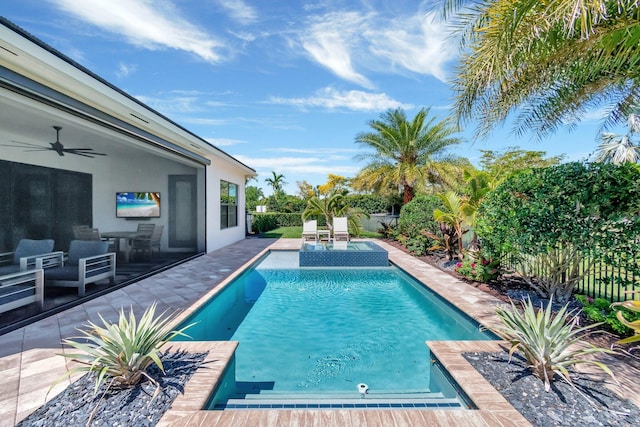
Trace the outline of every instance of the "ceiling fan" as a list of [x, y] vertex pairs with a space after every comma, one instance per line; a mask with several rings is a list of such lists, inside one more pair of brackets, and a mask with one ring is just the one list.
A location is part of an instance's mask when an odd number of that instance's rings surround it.
[[10, 141], [20, 145], [1, 144], [1, 145], [10, 147], [27, 148], [25, 151], [29, 152], [38, 151], [54, 151], [60, 156], [64, 156], [65, 153], [78, 155], [84, 157], [93, 158], [96, 156], [106, 156], [106, 154], [94, 152], [94, 149], [90, 148], [65, 148], [59, 140], [59, 133], [62, 128], [61, 126], [52, 126], [56, 131], [56, 142], [49, 143], [50, 147], [43, 146], [31, 143], [18, 141]]

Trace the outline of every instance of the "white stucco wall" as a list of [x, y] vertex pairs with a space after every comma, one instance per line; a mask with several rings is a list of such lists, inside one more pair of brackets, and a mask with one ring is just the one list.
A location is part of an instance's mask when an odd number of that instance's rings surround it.
[[[206, 226], [207, 252], [216, 250], [245, 238], [246, 233], [245, 202], [245, 177], [244, 172], [240, 170], [235, 166], [216, 157], [211, 157], [212, 164], [207, 168], [206, 174], [207, 210]], [[221, 229], [220, 224], [220, 180], [224, 180], [238, 185], [238, 226]]]

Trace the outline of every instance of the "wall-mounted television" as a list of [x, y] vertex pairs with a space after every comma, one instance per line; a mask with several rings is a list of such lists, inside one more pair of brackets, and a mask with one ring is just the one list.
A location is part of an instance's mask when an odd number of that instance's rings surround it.
[[116, 192], [116, 218], [156, 218], [160, 217], [160, 192]]

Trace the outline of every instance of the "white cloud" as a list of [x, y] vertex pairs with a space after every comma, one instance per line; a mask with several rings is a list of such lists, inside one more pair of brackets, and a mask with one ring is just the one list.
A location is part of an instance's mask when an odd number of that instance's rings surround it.
[[445, 24], [436, 19], [436, 14], [418, 10], [415, 14], [390, 17], [374, 12], [365, 13], [350, 11], [341, 11], [311, 16], [298, 37], [299, 43], [312, 59], [333, 72], [337, 76], [366, 88], [374, 86], [364, 73], [366, 70], [388, 73], [412, 73], [431, 76], [445, 82], [445, 64], [455, 58], [457, 45], [447, 40], [448, 34]]
[[354, 176], [361, 168], [349, 161], [342, 164], [335, 164], [335, 159], [323, 157], [316, 157], [312, 156], [308, 157], [253, 157], [237, 154], [233, 156], [243, 163], [248, 165], [256, 170], [273, 171], [284, 174], [286, 179], [287, 173], [292, 174], [320, 174], [325, 176], [331, 173], [346, 176]]
[[250, 24], [256, 22], [258, 18], [258, 15], [254, 7], [248, 5], [242, 0], [215, 0], [229, 15], [233, 19], [242, 24]]
[[414, 73], [432, 75], [439, 80], [445, 82], [444, 64], [455, 57], [457, 45], [446, 40], [447, 34], [446, 26], [432, 13], [420, 14], [407, 18], [403, 17], [390, 21], [388, 25], [370, 28], [366, 36], [370, 44], [370, 50], [375, 56], [382, 58], [395, 67], [399, 66]]
[[313, 96], [305, 98], [293, 98], [271, 97], [270, 102], [276, 104], [283, 104], [297, 106], [302, 108], [313, 107], [332, 109], [344, 108], [359, 111], [383, 111], [392, 108], [402, 108], [409, 109], [413, 107], [411, 104], [403, 104], [399, 101], [392, 99], [384, 93], [372, 93], [354, 90], [344, 91], [339, 91], [331, 87], [327, 87], [317, 91]]
[[357, 28], [364, 18], [355, 12], [342, 13], [338, 12], [318, 17], [314, 17], [308, 31], [301, 38], [302, 46], [315, 61], [329, 69], [339, 77], [370, 89], [373, 85], [366, 77], [355, 70], [352, 61], [352, 50], [357, 39]]
[[88, 1], [66, 0], [49, 0], [63, 10], [79, 18], [103, 29], [120, 35], [126, 38], [128, 42], [146, 49], [155, 50], [169, 48], [181, 50], [195, 54], [207, 62], [216, 63], [220, 62], [224, 59], [221, 52], [224, 48], [224, 43], [197, 27], [181, 16], [180, 11], [168, 0], [96, 0]]
[[220, 147], [225, 146], [229, 146], [241, 144], [245, 144], [249, 141], [243, 140], [239, 140], [227, 138], [205, 138], [206, 141], [216, 146]]
[[137, 70], [137, 66], [133, 64], [127, 64], [120, 62], [119, 65], [118, 69], [116, 72], [116, 76], [119, 78], [124, 78], [135, 72]]

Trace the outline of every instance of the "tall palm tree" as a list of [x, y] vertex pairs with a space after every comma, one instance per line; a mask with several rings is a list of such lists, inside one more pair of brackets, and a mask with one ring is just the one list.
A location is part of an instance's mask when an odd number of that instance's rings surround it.
[[456, 94], [455, 108], [458, 123], [478, 119], [478, 137], [484, 137], [511, 114], [515, 114], [515, 130], [519, 135], [532, 130], [539, 138], [548, 135], [565, 123], [577, 123], [585, 112], [597, 107], [607, 107], [611, 112], [602, 125], [606, 127], [623, 122], [632, 108], [640, 104], [640, 75], [636, 72], [640, 54], [640, 11], [636, 0], [564, 0], [542, 1], [500, 0], [445, 0], [444, 15], [453, 22], [461, 41], [463, 53], [453, 83]]
[[403, 204], [407, 203], [413, 199], [416, 188], [431, 183], [441, 183], [446, 181], [443, 164], [454, 164], [457, 158], [446, 153], [447, 147], [460, 143], [461, 139], [451, 136], [458, 130], [447, 120], [428, 118], [430, 108], [422, 108], [410, 122], [402, 109], [389, 110], [381, 115], [380, 120], [373, 120], [368, 123], [372, 131], [357, 135], [355, 142], [375, 150], [358, 156], [356, 160], [370, 160], [369, 164], [362, 169], [354, 179], [353, 186], [389, 194], [389, 189], [400, 189], [403, 193]]
[[285, 178], [283, 174], [278, 174], [274, 171], [272, 171], [272, 177], [265, 179], [265, 182], [269, 184], [273, 190], [273, 195], [276, 208], [277, 210], [278, 206], [278, 199], [282, 192], [282, 188], [287, 183], [283, 180]]

